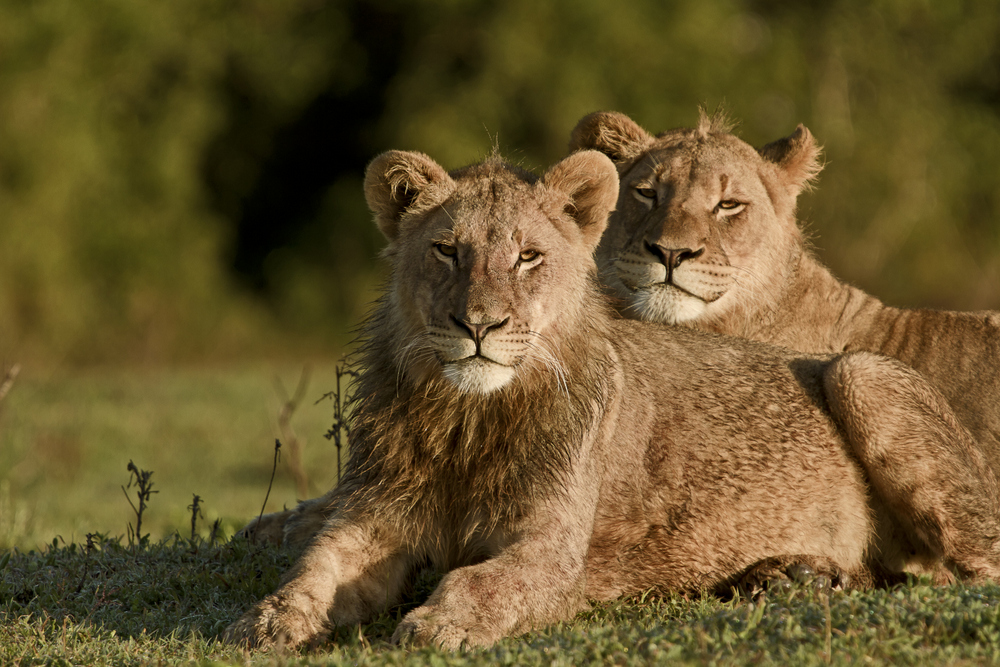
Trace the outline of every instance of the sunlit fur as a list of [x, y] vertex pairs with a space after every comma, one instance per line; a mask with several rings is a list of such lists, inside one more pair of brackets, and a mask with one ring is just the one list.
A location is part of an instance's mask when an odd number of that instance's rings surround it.
[[[593, 253], [616, 199], [618, 178], [609, 158], [590, 150], [570, 155], [537, 179], [497, 160], [448, 174], [426, 155], [393, 151], [375, 158], [366, 175], [366, 198], [390, 244], [391, 279], [364, 330], [348, 461], [341, 482], [327, 494], [255, 524], [281, 523], [287, 542], [309, 542], [278, 588], [227, 629], [227, 641], [288, 648], [321, 642], [335, 626], [355, 627], [401, 602], [411, 574], [428, 564], [445, 574], [430, 597], [398, 622], [393, 640], [455, 649], [486, 645], [546, 624], [571, 618], [589, 602], [645, 592], [726, 590], [777, 556], [868, 586], [886, 569], [908, 565], [895, 557], [915, 553], [931, 574], [994, 577], [1000, 574], [1000, 491], [959, 429], [935, 411], [941, 401], [913, 371], [873, 354], [810, 358], [746, 341], [616, 318], [599, 290]], [[869, 477], [873, 462], [897, 462], [903, 477]], [[500, 363], [512, 376], [501, 384], [487, 365]], [[538, 251], [541, 262], [518, 264], [525, 250]], [[449, 367], [470, 364], [456, 379]]]
[[[603, 283], [622, 300], [621, 314], [631, 318], [680, 324], [707, 331], [743, 337], [809, 353], [837, 353], [860, 350], [891, 356], [916, 369], [943, 398], [938, 418], [953, 424], [956, 432], [966, 432], [991, 464], [991, 477], [1000, 474], [1000, 311], [962, 312], [894, 308], [835, 277], [814, 255], [796, 221], [797, 196], [810, 189], [823, 166], [820, 147], [805, 126], [756, 150], [730, 132], [731, 127], [701, 115], [697, 128], [672, 130], [654, 136], [623, 114], [608, 112], [585, 116], [573, 131], [571, 149], [600, 149], [615, 160], [622, 180], [619, 202], [597, 254]], [[676, 269], [674, 283], [698, 294], [683, 283], [685, 267], [717, 274], [729, 285], [702, 309], [688, 308], [689, 300], [654, 296], [666, 272], [644, 245], [648, 242], [667, 247], [703, 247], [705, 252]], [[730, 197], [744, 206], [738, 215], [725, 216], [711, 209]], [[634, 195], [637, 187], [659, 187], [663, 198], [654, 202]]]
[[631, 294], [627, 309], [636, 313], [637, 318], [649, 322], [671, 324], [680, 324], [697, 319], [707, 310], [706, 302], [670, 285], [651, 285], [646, 287], [635, 289]]
[[[513, 269], [485, 291], [473, 287], [455, 291], [469, 267], [467, 257], [453, 270], [437, 259], [422, 267], [414, 235], [391, 245], [386, 255], [396, 261], [387, 295], [381, 299], [366, 329], [360, 363], [366, 369], [360, 380], [349, 471], [362, 490], [353, 496], [350, 505], [381, 505], [401, 521], [447, 521], [446, 531], [460, 531], [445, 544], [465, 544], [478, 531], [486, 530], [538, 499], [538, 489], [557, 483], [572, 453], [569, 443], [580, 442], [603, 403], [605, 367], [597, 350], [604, 333], [609, 306], [595, 289], [581, 291], [574, 283], [595, 286], [595, 267], [588, 251], [561, 235], [578, 235], [557, 190], [541, 192], [537, 177], [495, 158], [454, 173], [454, 184], [437, 192], [437, 208], [425, 201], [401, 223], [414, 225], [414, 218], [438, 215], [443, 230], [480, 239], [477, 252], [503, 245], [505, 237], [492, 233], [478, 237], [480, 226], [535, 235], [537, 249], [551, 253], [541, 278]], [[488, 314], [509, 323], [483, 338], [480, 357], [468, 332], [452, 320], [468, 308], [470, 298], [476, 311], [510, 303], [509, 309]], [[531, 229], [551, 229], [554, 220], [561, 231], [546, 242]], [[389, 171], [390, 185], [401, 177], [399, 168]], [[452, 562], [459, 555], [440, 552], [442, 562]], [[545, 281], [521, 293], [518, 283], [533, 283]], [[390, 191], [394, 196], [401, 188], [397, 182]], [[546, 414], [545, 423], [538, 423], [537, 414]], [[606, 216], [594, 223], [604, 227]], [[429, 291], [434, 281], [445, 281]]]
[[469, 359], [471, 360], [448, 363], [443, 366], [444, 377], [455, 385], [460, 392], [471, 393], [488, 394], [503, 387], [514, 378], [515, 372], [512, 367], [481, 359]]
[[[774, 302], [782, 275], [774, 276], [767, 268], [791, 252], [802, 239], [793, 221], [794, 197], [778, 168], [728, 132], [732, 124], [721, 115], [708, 116], [703, 111], [697, 128], [673, 130], [654, 137], [621, 114], [595, 114], [580, 121], [571, 144], [575, 148], [597, 148], [616, 158], [621, 178], [619, 202], [597, 254], [603, 284], [624, 304], [623, 314], [643, 320], [685, 325], [748, 336], [765, 323], [754, 319], [759, 309], [748, 308], [749, 303]], [[668, 279], [666, 268], [649, 247], [698, 250], [696, 255], [675, 265]], [[636, 196], [637, 187], [657, 191], [656, 200]], [[778, 219], [776, 230], [759, 236], [754, 231]], [[731, 212], [719, 207], [721, 201], [738, 201], [740, 209]], [[819, 170], [808, 167], [799, 188]]]
[[[418, 383], [388, 384], [384, 380], [397, 372], [388, 361], [393, 358], [394, 340], [380, 334], [387, 312], [376, 314], [360, 362], [366, 369], [357, 388], [358, 397], [349, 469], [360, 490], [350, 500], [353, 507], [379, 506], [403, 528], [410, 521], [428, 521], [440, 526], [440, 531], [426, 531], [455, 548], [513, 516], [537, 500], [540, 490], [559, 482], [561, 472], [568, 466], [572, 443], [580, 442], [603, 402], [605, 366], [587, 361], [600, 358], [592, 342], [604, 336], [601, 321], [607, 307], [598, 300], [591, 302], [593, 316], [577, 321], [577, 332], [566, 332], [560, 340], [561, 358], [539, 346], [532, 352], [540, 362], [520, 365], [515, 379], [491, 392], [471, 391], [448, 377], [448, 371]], [[446, 564], [461, 560], [462, 554], [445, 551], [435, 554], [435, 562]], [[543, 423], [536, 418], [539, 413], [547, 415]]]
[[[797, 223], [795, 212], [798, 194], [811, 188], [823, 166], [820, 147], [805, 126], [756, 150], [729, 132], [732, 126], [701, 113], [697, 128], [673, 130], [654, 136], [623, 114], [596, 113], [582, 119], [574, 131], [570, 147], [600, 149], [616, 161], [622, 181], [620, 200], [598, 253], [602, 282], [623, 301], [622, 315], [638, 319], [683, 324], [700, 329], [759, 340], [810, 353], [837, 353], [847, 350], [864, 350], [894, 357], [917, 369], [946, 398], [962, 425], [967, 427], [990, 459], [994, 469], [1000, 472], [1000, 312], [958, 312], [894, 308], [835, 277], [814, 255]], [[698, 295], [699, 291], [683, 285], [683, 267], [718, 272], [722, 263], [729, 266], [724, 293], [700, 310], [690, 308], [686, 299], [657, 298], [651, 285], [663, 282], [663, 265], [641, 246], [647, 240], [677, 247], [704, 242], [705, 253], [681, 265], [674, 282]], [[707, 208], [730, 194], [709, 188], [723, 179], [735, 198], [747, 203], [747, 210], [734, 218], [714, 219]], [[666, 183], [670, 198], [651, 209], [627, 194], [636, 183], [647, 185], [649, 181]], [[670, 170], [673, 163], [685, 165], [684, 169]]]

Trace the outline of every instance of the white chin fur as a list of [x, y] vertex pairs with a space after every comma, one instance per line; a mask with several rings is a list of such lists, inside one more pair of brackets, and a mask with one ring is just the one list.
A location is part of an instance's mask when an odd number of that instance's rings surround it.
[[701, 299], [670, 286], [656, 286], [637, 290], [631, 294], [631, 308], [644, 321], [672, 324], [679, 324], [692, 321], [703, 315], [708, 308], [708, 304]]
[[462, 393], [469, 393], [488, 394], [501, 388], [511, 381], [515, 373], [512, 367], [502, 365], [480, 358], [475, 358], [446, 364], [443, 368], [443, 373], [446, 379], [453, 383]]

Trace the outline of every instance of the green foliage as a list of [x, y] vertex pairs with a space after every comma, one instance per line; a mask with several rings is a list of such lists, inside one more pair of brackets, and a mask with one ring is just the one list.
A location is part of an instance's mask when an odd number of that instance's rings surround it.
[[268, 91], [268, 101], [278, 115], [290, 113], [327, 78], [330, 43], [337, 35], [315, 35], [308, 21], [311, 2], [163, 3], [108, 0], [85, 6], [66, 0], [0, 4], [0, 191], [4, 243], [0, 243], [0, 329], [4, 354], [65, 353], [75, 360], [164, 357], [183, 344], [200, 346], [206, 352], [226, 347], [227, 338], [247, 339], [257, 313], [237, 297], [222, 263], [227, 230], [207, 204], [201, 164], [208, 146], [226, 119], [219, 89], [227, 67], [238, 67]]
[[[590, 110], [616, 108], [656, 131], [695, 122], [697, 105], [725, 106], [742, 124], [743, 137], [757, 145], [789, 133], [797, 122], [805, 122], [827, 149], [828, 165], [815, 194], [804, 196], [802, 210], [821, 252], [838, 273], [894, 303], [996, 308], [1000, 303], [1000, 193], [994, 184], [1000, 165], [1000, 8], [994, 0], [789, 3], [778, 0], [736, 0], [608, 3], [589, 0], [440, 2], [436, 0], [240, 1], [216, 3], [109, 0], [83, 5], [67, 0], [0, 2], [0, 356], [82, 362], [232, 355], [273, 345], [276, 330], [329, 339], [360, 317], [379, 277], [374, 258], [379, 242], [359, 193], [364, 161], [386, 148], [422, 149], [452, 168], [487, 154], [494, 144], [532, 168], [560, 158], [574, 122]], [[281, 232], [258, 266], [265, 302], [240, 287], [230, 270], [238, 244], [263, 231], [241, 228], [244, 218], [273, 195], [264, 228]], [[309, 189], [267, 190], [279, 166], [304, 161], [303, 175], [321, 174]], [[315, 136], [326, 153], [277, 160], [296, 131], [300, 148]]]

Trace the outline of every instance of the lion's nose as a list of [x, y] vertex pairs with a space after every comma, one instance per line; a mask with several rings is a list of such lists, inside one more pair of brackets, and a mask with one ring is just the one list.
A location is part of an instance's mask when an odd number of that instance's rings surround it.
[[487, 320], [479, 322], [474, 322], [452, 316], [452, 320], [460, 327], [468, 331], [470, 336], [476, 345], [477, 353], [483, 341], [488, 333], [501, 328], [507, 324], [509, 320], [509, 316], [501, 320]]
[[697, 258], [704, 252], [704, 248], [700, 248], [696, 250], [689, 248], [673, 249], [675, 248], [667, 248], [658, 244], [651, 243], [647, 241], [645, 244], [646, 249], [658, 259], [667, 268], [668, 282], [672, 271], [680, 266], [683, 262]]

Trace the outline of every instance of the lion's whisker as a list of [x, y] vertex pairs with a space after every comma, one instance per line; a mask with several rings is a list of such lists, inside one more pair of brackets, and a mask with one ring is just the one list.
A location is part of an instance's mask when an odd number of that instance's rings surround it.
[[569, 394], [567, 376], [567, 372], [563, 363], [550, 348], [551, 344], [545, 336], [539, 332], [529, 331], [529, 335], [533, 336], [539, 341], [539, 345], [530, 340], [525, 343], [528, 349], [536, 353], [536, 358], [540, 360], [545, 367], [555, 374], [558, 388], [568, 396]]
[[396, 391], [398, 396], [404, 373], [410, 364], [423, 358], [433, 356], [433, 350], [426, 345], [425, 341], [430, 335], [426, 332], [418, 332], [420, 333], [410, 334], [410, 340], [402, 346], [397, 356]]

